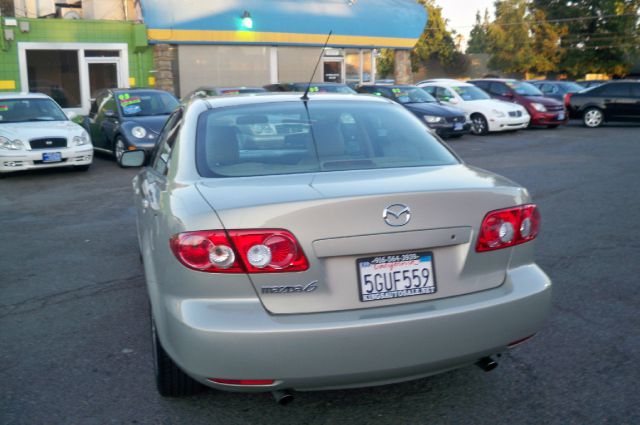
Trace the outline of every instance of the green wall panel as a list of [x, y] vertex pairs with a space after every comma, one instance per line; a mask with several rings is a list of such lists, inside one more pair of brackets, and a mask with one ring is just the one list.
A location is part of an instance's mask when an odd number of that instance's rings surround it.
[[[152, 76], [153, 62], [153, 56], [152, 47], [148, 46], [146, 38], [146, 27], [141, 24], [117, 21], [77, 20], [53, 19], [18, 19], [18, 26], [9, 26], [4, 25], [4, 19], [0, 18], [0, 91], [12, 90], [9, 86], [11, 81], [15, 82], [15, 90], [21, 90], [20, 81], [17, 43], [22, 42], [61, 43], [128, 43], [129, 77], [135, 78], [136, 86], [147, 86], [148, 77]], [[8, 41], [2, 36], [5, 29], [13, 30], [14, 40]], [[29, 32], [20, 32], [20, 22], [29, 22]]]

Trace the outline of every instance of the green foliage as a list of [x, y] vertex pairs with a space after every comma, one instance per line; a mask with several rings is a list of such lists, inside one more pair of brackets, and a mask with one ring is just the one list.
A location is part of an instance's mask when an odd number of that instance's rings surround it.
[[604, 73], [618, 75], [623, 75], [627, 73], [640, 52], [640, 22], [639, 18], [640, 0], [532, 0], [532, 8], [544, 12], [548, 19], [559, 20], [552, 25], [565, 31], [561, 44], [564, 50], [559, 65], [559, 70], [564, 71], [574, 76], [581, 76], [587, 73]]
[[548, 23], [543, 10], [529, 10], [529, 4], [527, 0], [500, 0], [495, 3], [496, 10], [495, 19], [488, 27], [488, 43], [491, 56], [488, 64], [490, 68], [503, 71], [510, 74], [543, 73], [554, 71], [562, 56], [563, 51], [560, 47], [560, 40], [564, 30]]
[[384, 78], [394, 75], [394, 53], [393, 49], [381, 49], [380, 54], [377, 58], [376, 66], [376, 70], [379, 77]]
[[466, 53], [488, 53], [490, 48], [489, 43], [489, 13], [486, 8], [482, 22], [480, 16], [480, 11], [477, 11], [476, 16], [476, 21], [470, 33], [470, 37], [467, 46]]
[[461, 60], [460, 54], [457, 50], [456, 44], [454, 38], [456, 33], [447, 29], [447, 20], [443, 18], [441, 7], [437, 6], [434, 0], [416, 0], [426, 8], [428, 17], [428, 23], [411, 53], [412, 68], [416, 72], [421, 65], [427, 67], [430, 61], [438, 61], [444, 69], [456, 73], [465, 72], [458, 67], [468, 65], [468, 60]]

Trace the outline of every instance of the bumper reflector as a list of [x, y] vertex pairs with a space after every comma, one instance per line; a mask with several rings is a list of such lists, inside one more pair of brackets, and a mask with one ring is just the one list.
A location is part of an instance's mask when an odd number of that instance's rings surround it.
[[535, 336], [535, 333], [524, 338], [510, 342], [507, 346], [508, 348], [512, 348], [521, 344], [525, 342]]
[[270, 385], [274, 384], [275, 380], [262, 380], [240, 379], [238, 380], [232, 379], [212, 378], [208, 378], [209, 381], [220, 384], [233, 385], [248, 385], [255, 386], [266, 385]]

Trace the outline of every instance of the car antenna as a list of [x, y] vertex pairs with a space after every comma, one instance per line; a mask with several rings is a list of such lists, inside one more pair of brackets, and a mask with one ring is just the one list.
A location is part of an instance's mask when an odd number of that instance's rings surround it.
[[323, 55], [325, 49], [332, 34], [332, 30], [330, 30], [328, 34], [327, 38], [321, 50], [319, 57], [315, 66], [308, 84], [304, 93], [300, 100], [302, 100], [306, 102], [309, 98], [308, 97], [308, 93], [310, 89], [312, 81], [320, 61]]

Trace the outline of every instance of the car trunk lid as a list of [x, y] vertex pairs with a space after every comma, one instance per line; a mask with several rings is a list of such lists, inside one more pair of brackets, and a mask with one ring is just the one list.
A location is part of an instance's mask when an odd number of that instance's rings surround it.
[[[511, 250], [507, 249], [479, 254], [475, 252], [473, 242], [484, 215], [489, 211], [523, 203], [528, 197], [523, 189], [501, 177], [462, 165], [374, 170], [341, 171], [324, 173], [206, 180], [198, 184], [199, 191], [216, 211], [226, 229], [248, 229], [263, 228], [286, 229], [295, 235], [309, 261], [309, 269], [303, 272], [250, 274], [250, 278], [265, 308], [272, 313], [305, 313], [365, 308], [414, 302], [459, 295], [495, 287], [503, 282]], [[431, 258], [436, 287], [434, 293], [362, 302], [360, 291], [358, 262], [376, 257], [413, 255]], [[409, 207], [411, 215], [409, 221], [401, 226], [390, 226], [383, 218], [383, 210], [393, 205]], [[310, 290], [294, 290], [298, 287]]]

